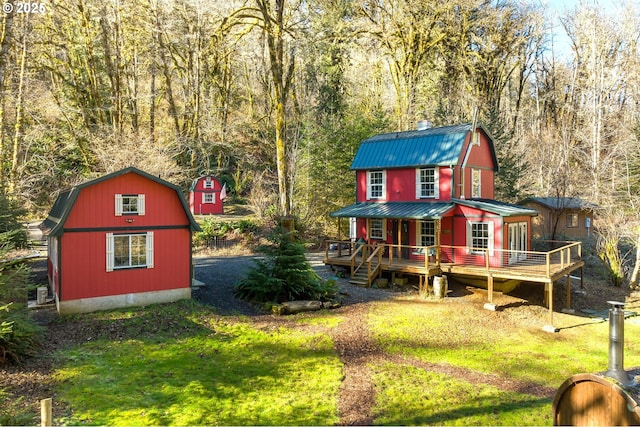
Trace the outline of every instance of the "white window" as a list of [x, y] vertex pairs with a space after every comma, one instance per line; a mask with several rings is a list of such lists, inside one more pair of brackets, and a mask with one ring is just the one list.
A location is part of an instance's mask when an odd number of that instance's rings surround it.
[[215, 203], [215, 194], [213, 193], [202, 193], [202, 203], [205, 204], [210, 204]]
[[106, 270], [111, 271], [119, 269], [136, 268], [153, 268], [153, 250], [154, 246], [153, 241], [153, 232], [145, 233], [120, 234], [106, 233]]
[[368, 226], [369, 234], [369, 239], [383, 239], [385, 234], [384, 225], [385, 221], [382, 219], [369, 219], [369, 228]]
[[367, 171], [367, 199], [384, 199], [386, 190], [385, 175], [385, 171], [380, 170], [378, 171]]
[[115, 216], [130, 215], [145, 215], [145, 194], [115, 194]]
[[490, 255], [493, 255], [493, 222], [467, 222], [467, 245], [470, 249], [471, 253], [478, 254], [483, 254], [488, 250]]
[[207, 177], [204, 182], [203, 187], [205, 189], [213, 189], [213, 182], [211, 178], [212, 177]]
[[438, 168], [420, 168], [416, 170], [416, 199], [425, 198], [439, 198], [439, 173]]
[[420, 221], [418, 241], [420, 242], [420, 246], [431, 246], [435, 245], [435, 221], [431, 220], [425, 221]]
[[481, 171], [478, 169], [472, 169], [472, 180], [471, 197], [474, 198], [480, 198], [481, 196]]

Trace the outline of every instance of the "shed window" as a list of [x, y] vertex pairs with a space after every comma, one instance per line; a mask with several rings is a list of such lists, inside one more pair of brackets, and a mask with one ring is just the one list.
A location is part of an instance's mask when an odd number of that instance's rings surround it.
[[136, 268], [153, 268], [153, 232], [146, 233], [124, 234], [119, 234], [107, 233], [106, 238], [106, 257], [107, 271], [111, 271], [119, 269]]
[[202, 193], [202, 202], [205, 204], [211, 204], [215, 203], [215, 195], [212, 193]]
[[207, 177], [204, 182], [203, 188], [206, 189], [213, 189], [214, 187], [212, 179], [209, 177]]
[[381, 170], [377, 171], [367, 171], [367, 199], [383, 199], [385, 192], [385, 176], [384, 171]]
[[421, 168], [416, 170], [416, 198], [439, 198], [439, 189], [438, 168]]
[[145, 194], [115, 194], [115, 216], [130, 215], [145, 215]]
[[567, 213], [566, 216], [566, 227], [569, 228], [574, 228], [578, 227], [578, 214], [576, 213]]

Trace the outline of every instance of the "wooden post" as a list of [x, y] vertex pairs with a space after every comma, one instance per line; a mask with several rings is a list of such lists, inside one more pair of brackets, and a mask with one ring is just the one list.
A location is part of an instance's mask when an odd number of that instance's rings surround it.
[[567, 288], [567, 307], [565, 308], [570, 309], [571, 307], [571, 274], [570, 272], [567, 276], [566, 284]]
[[494, 285], [493, 276], [490, 274], [489, 273], [487, 280], [488, 278], [488, 302], [491, 304], [493, 304], [493, 293]]
[[549, 319], [550, 325], [553, 325], [553, 285], [554, 285], [553, 281], [549, 281], [548, 283], [549, 289], [548, 295], [549, 315]]
[[41, 399], [41, 427], [47, 427], [52, 426], [52, 398]]
[[341, 257], [342, 255], [341, 233], [341, 219], [339, 216], [338, 219], [338, 257]]

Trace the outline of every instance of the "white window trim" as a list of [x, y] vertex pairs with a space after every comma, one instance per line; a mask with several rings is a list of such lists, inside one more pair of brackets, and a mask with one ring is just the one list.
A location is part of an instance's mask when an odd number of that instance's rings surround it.
[[[123, 197], [129, 197], [134, 195], [115, 194], [115, 216], [123, 216]], [[128, 213], [125, 215], [134, 215], [145, 216], [145, 194], [137, 194], [138, 203], [137, 205], [138, 209], [137, 213]]]
[[[373, 239], [378, 240], [385, 240], [386, 232], [386, 223], [387, 221], [383, 218], [368, 218], [367, 221], [367, 236], [369, 240]], [[372, 237], [371, 234], [371, 221], [373, 220], [377, 220], [381, 221], [382, 225], [382, 236], [380, 237]]]
[[[439, 167], [429, 167], [427, 168], [416, 168], [416, 199], [439, 199]], [[422, 196], [422, 190], [421, 171], [425, 169], [434, 169], [434, 196]]]
[[209, 177], [206, 177], [203, 183], [203, 188], [206, 189], [212, 189], [214, 188], [214, 184], [213, 180]]
[[485, 250], [473, 250], [472, 243], [473, 243], [472, 232], [472, 228], [473, 224], [488, 224], [488, 246], [489, 256], [493, 256], [494, 252], [494, 245], [495, 241], [494, 232], [494, 221], [467, 221], [467, 231], [466, 238], [468, 253], [478, 255], [484, 254]]
[[[135, 266], [131, 266], [116, 268], [115, 263], [114, 237], [115, 237], [114, 233], [106, 233], [106, 271], [111, 272], [115, 270], [125, 270], [135, 268], [154, 268], [154, 233], [151, 231], [146, 233], [146, 250], [145, 254], [146, 256], [145, 265]], [[133, 233], [131, 234], [117, 234], [117, 236], [129, 236], [141, 233]]]
[[[215, 204], [216, 202], [216, 200], [215, 193], [204, 193], [203, 191], [202, 196], [202, 203], [205, 204]], [[209, 201], [205, 200], [207, 196], [211, 196], [211, 200]]]
[[[366, 190], [367, 192], [366, 196], [367, 200], [386, 200], [386, 170], [372, 170], [367, 172], [367, 186]], [[382, 195], [379, 197], [372, 197], [371, 188], [371, 174], [375, 172], [376, 173], [381, 172], [382, 176]]]

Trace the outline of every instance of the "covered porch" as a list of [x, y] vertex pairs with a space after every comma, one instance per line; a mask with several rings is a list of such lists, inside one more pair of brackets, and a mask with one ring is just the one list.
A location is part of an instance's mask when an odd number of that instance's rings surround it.
[[382, 243], [376, 242], [370, 244], [348, 240], [330, 240], [326, 241], [324, 263], [333, 267], [343, 269], [350, 276], [352, 281], [362, 286], [371, 286], [374, 280], [387, 271], [394, 277], [397, 273], [418, 276], [420, 293], [424, 292], [430, 278], [442, 274], [475, 279], [486, 283], [487, 297], [486, 309], [496, 309], [493, 299], [496, 288], [495, 283], [507, 281], [544, 283], [550, 323], [543, 328], [553, 332], [553, 295], [555, 282], [564, 277], [567, 282], [566, 309], [571, 309], [571, 273], [580, 269], [580, 281], [583, 286], [583, 271], [582, 248], [580, 242], [550, 242], [552, 249], [545, 251], [529, 251], [497, 249], [485, 250], [463, 246], [440, 245], [420, 246]]

